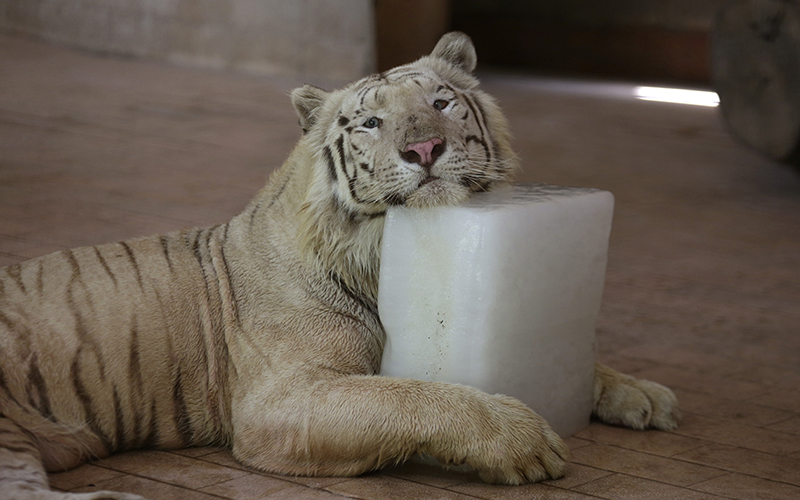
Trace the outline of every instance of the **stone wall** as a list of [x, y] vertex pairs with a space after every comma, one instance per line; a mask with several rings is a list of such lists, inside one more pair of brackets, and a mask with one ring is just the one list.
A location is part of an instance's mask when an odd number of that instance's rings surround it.
[[144, 57], [197, 66], [275, 74], [308, 75], [349, 81], [375, 69], [374, 0], [1, 0], [0, 5], [0, 29], [33, 35], [55, 42], [115, 55]]

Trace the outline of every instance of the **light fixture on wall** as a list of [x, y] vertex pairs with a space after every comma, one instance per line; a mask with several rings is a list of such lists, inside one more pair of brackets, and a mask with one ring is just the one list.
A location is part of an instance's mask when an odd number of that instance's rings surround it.
[[719, 102], [719, 98], [716, 92], [655, 87], [638, 86], [634, 88], [634, 96], [639, 99], [653, 101], [703, 106], [714, 107], [718, 106]]

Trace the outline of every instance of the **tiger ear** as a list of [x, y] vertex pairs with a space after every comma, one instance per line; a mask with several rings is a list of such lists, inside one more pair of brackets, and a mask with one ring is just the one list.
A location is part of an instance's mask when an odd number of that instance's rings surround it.
[[431, 54], [432, 57], [440, 58], [461, 69], [468, 73], [472, 73], [477, 65], [477, 55], [473, 44], [469, 36], [464, 33], [455, 31], [447, 33], [441, 37]]
[[300, 126], [306, 134], [316, 122], [319, 112], [329, 93], [317, 87], [310, 85], [304, 85], [303, 87], [295, 89], [291, 92], [291, 101], [299, 117]]

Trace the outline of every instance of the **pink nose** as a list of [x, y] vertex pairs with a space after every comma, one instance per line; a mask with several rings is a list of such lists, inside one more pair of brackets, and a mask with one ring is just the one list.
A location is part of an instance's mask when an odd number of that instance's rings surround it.
[[428, 167], [432, 165], [444, 150], [444, 144], [442, 139], [438, 138], [433, 138], [426, 141], [407, 145], [401, 154], [403, 159], [411, 163], [416, 163], [424, 167]]

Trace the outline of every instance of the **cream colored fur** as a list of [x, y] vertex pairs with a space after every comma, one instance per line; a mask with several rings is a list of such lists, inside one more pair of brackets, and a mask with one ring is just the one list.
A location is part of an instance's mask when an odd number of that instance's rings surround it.
[[[442, 39], [429, 57], [330, 93], [306, 85], [291, 95], [305, 133], [287, 160], [241, 214], [222, 225], [53, 254], [0, 270], [0, 492], [12, 499], [139, 498], [112, 492], [68, 496], [48, 491], [45, 470], [62, 470], [120, 450], [142, 447], [170, 448], [197, 445], [232, 446], [234, 456], [246, 465], [271, 472], [300, 475], [357, 475], [425, 452], [445, 464], [469, 464], [488, 482], [515, 484], [562, 476], [569, 449], [541, 418], [517, 400], [454, 384], [421, 382], [377, 376], [385, 336], [375, 308], [384, 210], [393, 203], [423, 207], [458, 202], [475, 192], [509, 181], [515, 167], [506, 120], [492, 99], [481, 91], [473, 75], [476, 54], [466, 35], [451, 32]], [[677, 404], [669, 389], [622, 375], [598, 364], [595, 407], [600, 419], [637, 428], [673, 428], [677, 419]], [[444, 141], [434, 164], [425, 166], [404, 154], [407, 146], [434, 138]]]

